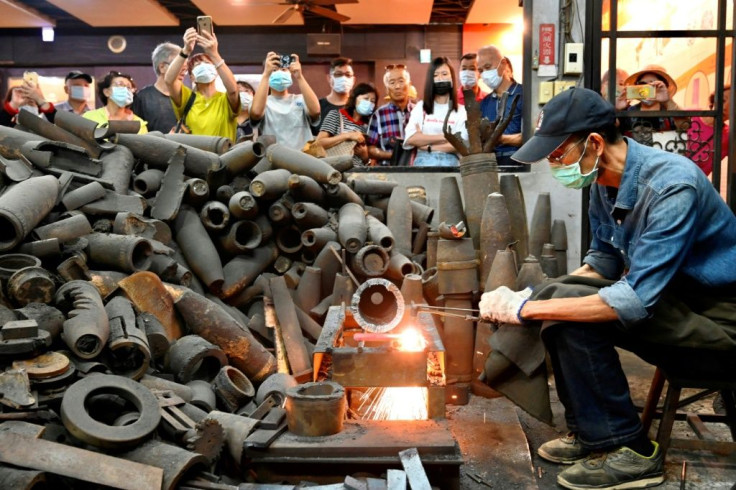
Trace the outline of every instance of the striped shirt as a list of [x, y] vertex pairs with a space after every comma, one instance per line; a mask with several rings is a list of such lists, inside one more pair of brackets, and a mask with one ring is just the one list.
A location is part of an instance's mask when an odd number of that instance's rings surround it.
[[[327, 132], [330, 137], [349, 132], [357, 131], [365, 134], [368, 128], [367, 124], [361, 124], [357, 122], [343, 109], [333, 110], [327, 113], [320, 129], [320, 132]], [[363, 161], [357, 156], [353, 156], [353, 166], [364, 166]]]

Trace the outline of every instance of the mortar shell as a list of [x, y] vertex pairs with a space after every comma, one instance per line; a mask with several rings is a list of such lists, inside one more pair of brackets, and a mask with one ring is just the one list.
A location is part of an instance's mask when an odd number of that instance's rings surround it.
[[229, 174], [233, 176], [241, 174], [251, 169], [257, 164], [259, 160], [265, 156], [265, 147], [261, 142], [245, 142], [239, 143], [233, 146], [226, 152], [220, 155], [220, 161], [227, 169]]
[[513, 248], [516, 251], [517, 261], [520, 261], [529, 254], [529, 233], [525, 202], [520, 182], [518, 176], [513, 174], [502, 174], [500, 177], [500, 192], [504, 196], [510, 219], [511, 227], [511, 233], [516, 243]]
[[109, 266], [125, 272], [135, 272], [148, 270], [151, 264], [152, 247], [149, 241], [143, 238], [125, 235], [93, 233], [86, 237], [88, 241], [88, 254], [90, 261], [100, 265]]
[[487, 196], [481, 222], [480, 253], [481, 262], [480, 277], [484, 285], [491, 271], [491, 267], [496, 255], [497, 251], [504, 250], [514, 241], [512, 236], [510, 218], [504, 196], [499, 193], [494, 193]]
[[0, 197], [0, 252], [5, 252], [15, 247], [42, 221], [55, 205], [59, 190], [58, 181], [54, 176], [32, 177], [9, 188]]
[[340, 208], [338, 215], [338, 239], [348, 252], [356, 254], [366, 241], [367, 235], [367, 226], [364, 212], [362, 207], [354, 203], [347, 203]]
[[326, 184], [336, 184], [341, 181], [342, 177], [341, 173], [328, 164], [319, 159], [305, 153], [280, 144], [276, 144], [267, 148], [266, 155], [275, 168], [285, 169], [295, 174], [304, 175], [310, 177], [318, 182]]
[[250, 192], [242, 191], [234, 194], [230, 199], [228, 205], [231, 214], [234, 218], [241, 219], [251, 219], [257, 215], [259, 210], [258, 203]]
[[226, 205], [219, 201], [208, 201], [202, 208], [200, 212], [200, 217], [205, 228], [210, 231], [214, 232], [218, 232], [225, 229], [228, 225], [230, 221], [230, 211]]

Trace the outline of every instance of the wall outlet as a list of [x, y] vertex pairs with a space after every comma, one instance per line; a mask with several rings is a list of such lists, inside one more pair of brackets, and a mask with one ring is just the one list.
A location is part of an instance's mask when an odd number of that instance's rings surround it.
[[540, 82], [539, 87], [539, 97], [538, 104], [546, 104], [553, 97], [554, 93], [554, 82], [550, 81], [543, 81], [545, 82]]
[[563, 69], [563, 74], [581, 74], [583, 70], [583, 51], [584, 45], [581, 43], [565, 43], [565, 51]]
[[576, 81], [568, 80], [563, 80], [561, 81], [555, 81], [554, 84], [553, 94], [555, 96], [563, 91], [576, 86]]

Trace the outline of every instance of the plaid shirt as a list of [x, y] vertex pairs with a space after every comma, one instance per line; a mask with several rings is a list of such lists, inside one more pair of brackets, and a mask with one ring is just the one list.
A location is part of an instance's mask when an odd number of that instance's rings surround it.
[[[409, 115], [415, 104], [410, 101], [404, 111], [392, 102], [389, 102], [376, 110], [370, 121], [367, 136], [369, 146], [376, 146], [385, 151], [393, 151], [396, 139], [404, 139], [405, 130], [405, 126], [409, 119]], [[388, 165], [389, 161], [383, 160], [378, 163], [382, 165]]]

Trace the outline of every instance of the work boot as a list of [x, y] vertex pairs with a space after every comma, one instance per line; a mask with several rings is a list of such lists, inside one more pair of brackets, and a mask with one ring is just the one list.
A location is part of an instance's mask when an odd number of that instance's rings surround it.
[[591, 453], [580, 444], [575, 433], [568, 433], [567, 435], [547, 442], [540, 446], [537, 451], [539, 456], [548, 461], [561, 464], [573, 464], [586, 458]]
[[664, 481], [664, 459], [657, 443], [653, 441], [654, 450], [651, 456], [645, 457], [626, 447], [622, 447], [607, 453], [597, 453], [567, 469], [561, 472], [557, 478], [557, 483], [565, 488], [576, 490], [601, 489], [630, 489], [650, 487], [658, 485]]

